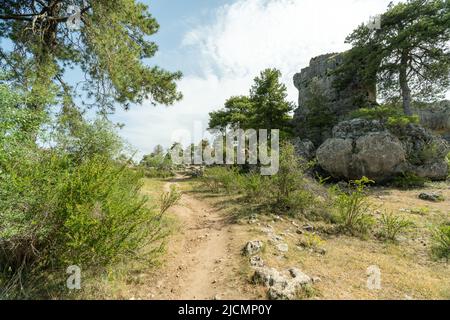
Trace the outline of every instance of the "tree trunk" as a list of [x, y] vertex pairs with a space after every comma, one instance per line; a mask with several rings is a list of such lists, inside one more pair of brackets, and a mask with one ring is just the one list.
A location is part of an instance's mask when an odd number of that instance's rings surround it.
[[403, 101], [403, 108], [405, 115], [410, 116], [412, 116], [411, 105], [411, 91], [408, 84], [407, 73], [407, 69], [409, 60], [409, 56], [408, 51], [403, 51], [402, 53], [401, 60], [399, 80], [400, 83], [401, 93]]

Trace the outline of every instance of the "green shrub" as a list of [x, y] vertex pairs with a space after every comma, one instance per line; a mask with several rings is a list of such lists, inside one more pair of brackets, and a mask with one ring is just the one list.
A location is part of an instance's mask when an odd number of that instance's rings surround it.
[[11, 94], [2, 99], [5, 94], [0, 87], [0, 105], [2, 109], [0, 123], [0, 297], [28, 296], [35, 290], [41, 290], [45, 295], [53, 284], [60, 281], [59, 288], [63, 288], [65, 269], [71, 265], [77, 265], [84, 270], [99, 270], [118, 261], [137, 258], [150, 262], [160, 250], [165, 233], [158, 212], [148, 207], [146, 199], [140, 195], [142, 173], [128, 168], [127, 164], [114, 160], [120, 158], [121, 142], [109, 123], [102, 121], [86, 122], [81, 119], [73, 120], [71, 130], [63, 126], [49, 126], [48, 117], [26, 107], [20, 97]]
[[160, 200], [160, 216], [163, 216], [168, 209], [176, 204], [181, 198], [181, 193], [177, 191], [176, 187], [172, 185], [169, 192], [166, 192], [161, 195]]
[[267, 197], [268, 180], [267, 177], [262, 176], [258, 173], [249, 173], [242, 176], [238, 181], [240, 185], [238, 187], [240, 191], [244, 195], [247, 202], [259, 203], [263, 203]]
[[396, 187], [404, 189], [415, 188], [419, 188], [424, 187], [427, 180], [428, 179], [420, 177], [413, 173], [407, 172], [404, 173], [395, 177], [393, 181], [393, 185]]
[[382, 105], [371, 108], [361, 108], [351, 113], [350, 118], [359, 118], [369, 120], [377, 120], [391, 128], [404, 127], [409, 124], [419, 124], [419, 118], [417, 115], [411, 116], [405, 116], [401, 108], [397, 106], [391, 105]]
[[354, 111], [350, 114], [350, 118], [359, 118], [369, 120], [377, 120], [381, 122], [385, 122], [391, 117], [396, 117], [402, 115], [402, 114], [399, 108], [389, 105], [381, 105], [376, 107], [368, 108], [361, 108]]
[[405, 232], [409, 229], [415, 224], [408, 220], [395, 215], [391, 211], [390, 213], [384, 212], [379, 220], [380, 230], [380, 236], [387, 240], [395, 241], [398, 235]]
[[369, 213], [370, 209], [370, 204], [365, 193], [365, 189], [368, 184], [374, 182], [363, 176], [363, 179], [352, 181], [349, 184], [350, 193], [347, 193], [337, 189], [336, 192], [335, 206], [337, 211], [337, 220], [344, 230], [356, 235], [366, 235], [370, 230], [374, 224], [374, 220], [371, 214]]
[[201, 180], [205, 189], [217, 193], [240, 194], [249, 203], [259, 206], [265, 206], [282, 213], [296, 214], [300, 213], [304, 214], [307, 210], [315, 205], [315, 196], [308, 188], [308, 182], [304, 174], [304, 172], [310, 165], [296, 156], [294, 148], [290, 143], [282, 143], [280, 150], [280, 156], [279, 169], [278, 173], [272, 176], [261, 176], [259, 172], [241, 173], [237, 167], [230, 168], [222, 166], [218, 166], [207, 168]]
[[400, 128], [405, 127], [409, 124], [418, 124], [420, 119], [417, 115], [409, 116], [401, 115], [399, 116], [393, 116], [388, 118], [387, 121], [387, 126], [391, 128]]
[[151, 178], [160, 178], [164, 179], [175, 176], [174, 167], [171, 160], [169, 156], [162, 153], [155, 154], [145, 155], [139, 164], [141, 168], [143, 168], [146, 177]]
[[144, 171], [145, 177], [150, 178], [156, 178], [165, 179], [170, 178], [175, 176], [175, 173], [171, 170], [160, 169], [154, 168], [145, 168]]
[[298, 244], [302, 247], [312, 249], [317, 249], [321, 247], [324, 243], [325, 242], [319, 235], [312, 233], [305, 233], [301, 238]]
[[270, 184], [269, 189], [273, 199], [272, 201], [273, 205], [286, 212], [295, 213], [299, 210], [302, 214], [308, 208], [312, 206], [312, 201], [314, 198], [307, 189], [307, 181], [304, 175], [305, 170], [308, 168], [309, 164], [305, 162], [297, 156], [293, 145], [289, 143], [283, 143], [280, 147], [279, 170], [275, 175], [270, 177]]
[[446, 223], [435, 229], [433, 235], [433, 239], [432, 252], [435, 257], [440, 259], [444, 258], [448, 261], [450, 258], [450, 223]]
[[203, 176], [201, 180], [205, 188], [215, 193], [225, 192], [226, 193], [231, 194], [240, 192], [240, 181], [242, 177], [237, 168], [233, 167], [215, 166], [205, 169]]
[[416, 165], [420, 165], [430, 163], [438, 159], [443, 159], [447, 150], [447, 143], [434, 142], [424, 143], [423, 147], [420, 151], [415, 154], [410, 155], [408, 160], [412, 163]]

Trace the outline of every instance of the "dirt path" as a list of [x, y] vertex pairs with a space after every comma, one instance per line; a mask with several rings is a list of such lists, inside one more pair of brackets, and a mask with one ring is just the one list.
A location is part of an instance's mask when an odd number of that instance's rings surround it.
[[[183, 194], [179, 203], [170, 210], [176, 217], [179, 222], [179, 231], [169, 241], [166, 261], [160, 270], [153, 299], [240, 299], [247, 298], [246, 294], [237, 282], [242, 281], [236, 276], [239, 269], [239, 249], [232, 246], [233, 236], [233, 228], [219, 212], [204, 201], [199, 200], [188, 194]], [[178, 185], [184, 182], [185, 178], [180, 176], [172, 180], [165, 185], [165, 190], [168, 191], [172, 185]]]

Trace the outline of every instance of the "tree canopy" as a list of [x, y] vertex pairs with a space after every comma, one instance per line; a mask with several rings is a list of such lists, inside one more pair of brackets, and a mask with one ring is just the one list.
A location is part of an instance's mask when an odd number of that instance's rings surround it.
[[450, 69], [450, 51], [449, 47], [450, 35], [450, 1], [440, 0], [410, 0], [406, 2], [395, 5], [391, 3], [385, 13], [381, 15], [381, 29], [372, 29], [362, 24], [347, 38], [347, 42], [353, 45], [344, 64], [341, 68], [342, 73], [340, 79], [345, 81], [349, 79], [348, 75], [356, 75], [370, 87], [375, 81], [383, 98], [391, 100], [402, 100], [405, 115], [412, 115], [411, 105], [412, 99], [421, 100], [428, 100], [440, 96], [448, 89]]
[[260, 75], [254, 79], [254, 83], [249, 92], [249, 96], [238, 96], [232, 97], [226, 101], [223, 109], [210, 113], [209, 129], [219, 129], [223, 131], [229, 128], [252, 129], [279, 129], [282, 135], [289, 135], [291, 131], [291, 117], [289, 113], [293, 110], [294, 105], [287, 100], [287, 89], [285, 85], [280, 82], [281, 72], [276, 69], [266, 69], [260, 73]]
[[[158, 31], [159, 25], [149, 12], [147, 6], [135, 0], [76, 0], [72, 1], [52, 0], [0, 0], [0, 40], [7, 40], [11, 44], [9, 49], [4, 48], [0, 49], [0, 67], [7, 72], [3, 80], [14, 84], [30, 94], [29, 105], [35, 108], [40, 107], [49, 102], [60, 102], [66, 107], [73, 105], [73, 99], [80, 94], [80, 89], [86, 94], [83, 98], [85, 106], [98, 108], [102, 112], [112, 112], [117, 103], [128, 109], [131, 104], [140, 103], [147, 98], [154, 104], [159, 103], [169, 105], [182, 98], [177, 89], [175, 81], [181, 78], [181, 73], [166, 71], [156, 66], [149, 66], [147, 59], [154, 56], [158, 48], [154, 42], [149, 41], [149, 37]], [[65, 72], [69, 69], [79, 69], [83, 75], [83, 80], [74, 85]], [[68, 22], [74, 24], [74, 19], [79, 19], [79, 28], [75, 31]], [[75, 7], [79, 8], [76, 15], [69, 11]]]

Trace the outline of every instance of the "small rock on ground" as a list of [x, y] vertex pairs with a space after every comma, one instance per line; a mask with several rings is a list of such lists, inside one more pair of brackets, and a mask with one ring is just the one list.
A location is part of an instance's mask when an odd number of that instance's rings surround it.
[[444, 201], [445, 200], [442, 194], [431, 192], [425, 192], [420, 194], [419, 195], [419, 199], [427, 201], [438, 202]]
[[255, 240], [253, 241], [249, 241], [246, 245], [244, 249], [244, 253], [248, 255], [252, 255], [256, 254], [260, 252], [263, 246], [263, 242], [259, 240]]

